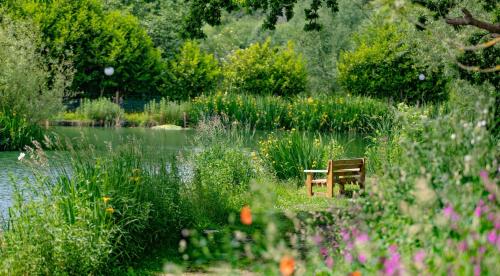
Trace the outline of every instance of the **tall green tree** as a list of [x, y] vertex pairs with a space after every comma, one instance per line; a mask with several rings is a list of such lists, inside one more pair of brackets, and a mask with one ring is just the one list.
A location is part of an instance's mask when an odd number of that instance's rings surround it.
[[[71, 56], [76, 72], [72, 88], [85, 92], [85, 96], [109, 95], [119, 90], [128, 95], [141, 95], [158, 93], [160, 88], [165, 65], [161, 58], [160, 51], [154, 47], [151, 39], [135, 17], [127, 13], [105, 11], [101, 0], [84, 0], [80, 1], [62, 0], [39, 1], [22, 0], [18, 1], [7, 1], [5, 5], [8, 11], [16, 17], [31, 20], [40, 30], [42, 34], [42, 47], [46, 47], [51, 58], [62, 59]], [[115, 74], [109, 78], [105, 77], [103, 70], [108, 66], [115, 66]]]

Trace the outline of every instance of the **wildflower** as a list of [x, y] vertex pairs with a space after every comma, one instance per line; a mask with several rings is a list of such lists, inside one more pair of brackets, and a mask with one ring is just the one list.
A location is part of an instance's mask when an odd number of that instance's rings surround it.
[[362, 273], [359, 271], [355, 271], [351, 273], [350, 276], [362, 276]]
[[107, 209], [106, 207], [106, 212], [110, 214], [113, 214], [115, 210], [113, 209], [115, 208], [109, 207]]
[[25, 153], [21, 152], [18, 158], [19, 161], [22, 161], [24, 159], [25, 155]]
[[284, 256], [283, 256], [280, 262], [280, 271], [282, 275], [287, 276], [292, 275], [294, 271], [295, 267], [295, 262], [293, 258], [294, 257]]
[[490, 242], [493, 245], [495, 245], [497, 239], [497, 235], [495, 230], [490, 231], [487, 235], [487, 239], [489, 243]]
[[464, 157], [464, 161], [466, 162], [470, 162], [472, 159], [473, 158], [469, 155], [467, 155]]
[[482, 170], [479, 175], [483, 182], [487, 183], [489, 180], [488, 172], [486, 170]]
[[359, 254], [358, 259], [359, 262], [363, 264], [365, 264], [367, 260], [367, 259], [366, 255], [362, 254]]
[[111, 198], [109, 197], [103, 197], [103, 200], [106, 205]]
[[331, 269], [332, 267], [333, 269], [333, 266], [334, 262], [332, 257], [330, 256], [328, 256], [325, 261], [326, 266]]
[[459, 219], [459, 215], [456, 213], [451, 205], [452, 204], [447, 204], [443, 211], [444, 216], [452, 220], [453, 221], [458, 221]]
[[481, 270], [480, 265], [475, 265], [474, 268], [474, 276], [480, 276], [481, 274]]
[[456, 134], [452, 134], [451, 137], [452, 140], [455, 140], [456, 138]]
[[347, 263], [351, 263], [353, 259], [352, 255], [348, 252], [345, 252], [344, 254], [344, 258]]
[[423, 267], [424, 259], [425, 261], [426, 254], [424, 250], [419, 250], [414, 256], [413, 258], [415, 263], [419, 268]]
[[460, 242], [458, 246], [458, 249], [462, 252], [463, 252], [467, 251], [468, 247], [468, 245], [466, 241], [465, 240], [461, 242]]
[[241, 210], [240, 217], [241, 223], [247, 225], [251, 225], [252, 223], [252, 218], [251, 211], [249, 207], [250, 206], [244, 206]]

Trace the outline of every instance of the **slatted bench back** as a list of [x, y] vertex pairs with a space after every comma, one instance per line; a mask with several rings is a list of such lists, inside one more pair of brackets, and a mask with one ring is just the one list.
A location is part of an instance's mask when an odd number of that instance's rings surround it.
[[333, 181], [334, 185], [339, 184], [342, 193], [345, 184], [358, 184], [362, 190], [364, 188], [365, 178], [365, 158], [358, 158], [356, 159], [333, 160], [332, 165]]

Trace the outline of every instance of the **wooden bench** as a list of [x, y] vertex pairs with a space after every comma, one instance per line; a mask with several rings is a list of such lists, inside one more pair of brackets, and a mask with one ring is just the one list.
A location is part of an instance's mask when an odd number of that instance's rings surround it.
[[[365, 158], [358, 158], [356, 159], [334, 160], [329, 160], [328, 165], [326, 170], [304, 170], [307, 175], [305, 182], [308, 196], [321, 195], [328, 197], [333, 197], [334, 186], [339, 184], [340, 193], [343, 193], [345, 184], [358, 184], [362, 190], [364, 189], [365, 183]], [[326, 193], [313, 192], [313, 186], [326, 186], [327, 190]], [[322, 179], [314, 179], [314, 174], [321, 174], [326, 174], [326, 178]]]

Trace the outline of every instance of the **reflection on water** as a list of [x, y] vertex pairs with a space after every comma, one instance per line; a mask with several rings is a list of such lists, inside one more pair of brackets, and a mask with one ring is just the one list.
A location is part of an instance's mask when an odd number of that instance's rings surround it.
[[[130, 143], [131, 139], [135, 139], [140, 144], [144, 147], [145, 155], [153, 155], [167, 158], [173, 154], [184, 148], [189, 149], [194, 137], [195, 132], [192, 130], [156, 130], [144, 128], [90, 128], [68, 127], [57, 127], [52, 129], [61, 137], [71, 139], [73, 144], [77, 147], [82, 143], [82, 138], [94, 146], [98, 150], [103, 150], [107, 148], [111, 145], [115, 146], [125, 143]], [[19, 152], [0, 152], [0, 216], [5, 216], [10, 202], [11, 191], [10, 176], [14, 176], [19, 181], [27, 177], [31, 176], [29, 169], [18, 161]], [[348, 137], [341, 135], [335, 135], [335, 138], [345, 147], [346, 151], [347, 157], [358, 157], [363, 156], [365, 145], [363, 139], [352, 137]], [[256, 132], [242, 135], [244, 146], [252, 149], [256, 148], [257, 141], [266, 135], [268, 132]]]

